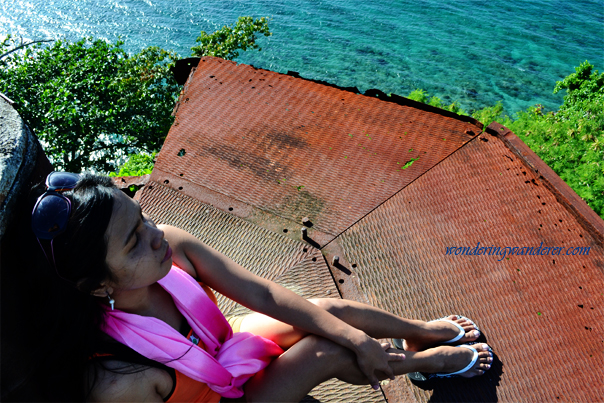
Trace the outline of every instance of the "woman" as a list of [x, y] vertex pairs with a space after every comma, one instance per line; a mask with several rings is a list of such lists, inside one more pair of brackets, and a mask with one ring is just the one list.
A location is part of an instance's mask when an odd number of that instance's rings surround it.
[[[84, 369], [83, 387], [88, 401], [169, 401], [181, 381], [205, 390], [203, 400], [219, 401], [221, 393], [229, 397], [241, 397], [247, 401], [300, 401], [315, 385], [334, 377], [355, 384], [367, 384], [378, 390], [379, 380], [417, 371], [428, 373], [457, 373], [465, 378], [480, 375], [490, 368], [492, 353], [485, 343], [468, 346], [437, 346], [448, 341], [460, 344], [476, 341], [480, 333], [471, 321], [463, 317], [427, 322], [404, 319], [373, 307], [351, 301], [335, 299], [306, 300], [276, 284], [256, 276], [186, 232], [170, 226], [157, 226], [141, 212], [140, 205], [115, 188], [108, 177], [52, 173], [47, 179], [46, 188], [38, 188], [32, 215], [32, 227], [49, 266], [70, 287], [79, 291], [77, 304], [89, 307], [78, 314], [87, 323], [80, 328], [78, 338], [86, 341], [77, 358]], [[187, 295], [199, 292], [185, 287], [191, 277], [256, 312], [236, 321], [240, 331], [233, 337], [230, 330], [218, 329], [215, 352], [207, 353], [214, 338], [210, 331], [200, 345], [194, 337], [187, 350], [178, 350], [193, 326], [198, 334], [223, 319], [197, 326], [178, 290], [187, 290]], [[200, 357], [219, 372], [250, 351], [244, 347], [225, 360], [219, 349], [235, 351], [237, 343], [252, 343], [258, 356], [241, 358], [257, 365], [252, 374], [232, 375], [232, 380], [214, 380], [215, 373], [201, 374], [198, 379], [209, 379], [208, 384], [188, 379], [207, 368], [191, 369], [198, 361], [187, 364], [188, 356]], [[404, 351], [379, 343], [378, 338], [404, 339]], [[133, 347], [137, 352], [117, 348], [114, 339]], [[175, 343], [174, 352], [165, 346]], [[168, 368], [176, 368], [177, 378]], [[157, 366], [148, 359], [161, 361]], [[202, 310], [212, 310], [207, 304]]]

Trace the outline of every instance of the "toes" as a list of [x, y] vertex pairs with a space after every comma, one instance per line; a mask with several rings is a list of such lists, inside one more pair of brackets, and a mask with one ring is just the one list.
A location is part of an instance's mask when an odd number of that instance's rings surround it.
[[481, 350], [480, 351], [478, 347], [474, 347], [479, 350], [478, 355], [478, 364], [476, 368], [481, 368], [486, 370], [490, 368], [494, 360], [492, 351], [488, 345], [484, 344], [480, 346]]
[[456, 315], [452, 315], [448, 317], [448, 319], [455, 322], [463, 327], [472, 326], [471, 323], [466, 320], [466, 318], [463, 318]]
[[477, 367], [477, 369], [485, 371], [489, 369], [490, 369], [491, 365], [492, 364], [483, 364], [485, 363], [481, 364]]
[[452, 315], [447, 319], [454, 321], [464, 329], [467, 338], [477, 338], [481, 335], [477, 327], [473, 322], [466, 318], [460, 317], [456, 315]]
[[451, 315], [445, 319], [447, 319], [456, 323], [463, 329], [465, 333], [464, 337], [468, 339], [475, 340], [480, 336], [480, 333], [475, 325], [470, 321], [466, 318], [460, 317], [457, 315]]
[[482, 363], [474, 367], [472, 372], [479, 376], [484, 374], [485, 372], [491, 368], [491, 364], [487, 363]]
[[461, 325], [463, 329], [467, 332], [473, 330], [477, 330], [476, 326], [473, 324], [469, 322], [461, 322], [460, 324], [459, 320], [457, 323]]
[[488, 344], [484, 343], [479, 343], [481, 344], [474, 344], [472, 347], [476, 349], [479, 352], [484, 351], [488, 352], [492, 352], [492, 350]]
[[488, 358], [492, 356], [490, 352], [488, 351], [479, 351], [478, 355], [479, 357], [479, 359], [483, 359]]
[[466, 332], [473, 330], [479, 331], [478, 330], [475, 324], [469, 321], [461, 320], [456, 322], [461, 325], [464, 330], [466, 330]]
[[456, 315], [452, 315], [447, 318], [447, 319], [452, 320], [452, 321], [461, 325], [468, 323], [468, 324], [471, 323], [466, 320], [468, 319], [461, 316]]
[[472, 323], [466, 318], [455, 315], [452, 315], [445, 319], [447, 319], [457, 323], [458, 324], [465, 328], [466, 327], [474, 327]]
[[[475, 339], [479, 337], [480, 336], [480, 332], [479, 331], [474, 329], [475, 330], [466, 331], [466, 337], [469, 338]], [[466, 329], [464, 328], [464, 330], [468, 330]]]
[[481, 356], [482, 352], [481, 354], [480, 352], [478, 362], [481, 363], [491, 363], [493, 362], [493, 358], [492, 356], [487, 354]]

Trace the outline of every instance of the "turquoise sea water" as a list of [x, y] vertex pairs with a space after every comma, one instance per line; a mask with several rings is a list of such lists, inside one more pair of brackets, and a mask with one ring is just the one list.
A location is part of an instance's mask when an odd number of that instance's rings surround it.
[[271, 17], [272, 37], [259, 39], [263, 51], [244, 52], [237, 61], [278, 72], [297, 71], [302, 77], [327, 81], [342, 86], [357, 86], [362, 92], [373, 87], [388, 93], [404, 95], [419, 87], [448, 101], [458, 100], [469, 111], [502, 101], [507, 112], [511, 113], [538, 103], [555, 110], [561, 103], [563, 94], [552, 95], [555, 82], [573, 72], [573, 67], [587, 59], [601, 71], [604, 67], [604, 2], [571, 0], [493, 0], [489, 1], [459, 0], [442, 1], [432, 0], [374, 0], [370, 1], [342, 0], [307, 1], [299, 0], [207, 0], [203, 1], [181, 0], [0, 0], [0, 37], [10, 33], [29, 39], [67, 38], [73, 40], [86, 36], [115, 40], [120, 34], [128, 51], [136, 52], [146, 46], [155, 45], [177, 51], [183, 57], [190, 56], [190, 48], [201, 30], [211, 32], [225, 24], [231, 24], [241, 15]]

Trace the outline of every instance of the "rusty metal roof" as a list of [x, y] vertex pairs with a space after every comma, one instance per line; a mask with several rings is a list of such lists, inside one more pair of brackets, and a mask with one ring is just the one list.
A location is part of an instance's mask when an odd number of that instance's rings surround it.
[[[174, 124], [159, 155], [150, 181], [137, 196], [147, 212], [160, 221], [184, 228], [253, 271], [281, 283], [306, 297], [337, 296], [367, 302], [407, 317], [427, 320], [453, 313], [468, 315], [478, 322], [497, 357], [494, 367], [484, 376], [466, 380], [451, 380], [420, 386], [403, 377], [382, 387], [389, 401], [597, 401], [604, 395], [601, 373], [604, 362], [604, 316], [602, 312], [604, 281], [604, 222], [508, 129], [493, 123], [484, 133], [480, 122], [374, 91], [368, 96], [297, 78], [209, 57], [203, 59], [189, 77], [177, 108]], [[475, 247], [480, 242], [480, 247], [565, 247], [590, 247], [589, 255], [528, 255], [510, 257], [446, 255], [446, 247]], [[322, 401], [380, 400], [367, 389], [331, 382], [312, 391], [311, 396]], [[239, 312], [242, 308], [221, 298], [224, 311]], [[301, 239], [302, 218], [306, 217], [306, 238]]]
[[323, 245], [419, 176], [437, 164], [481, 130], [476, 125], [451, 118], [432, 119], [431, 114], [412, 107], [404, 106], [314, 83], [293, 77], [225, 61], [202, 59], [195, 75], [186, 83], [184, 95], [178, 107], [174, 124], [158, 158], [156, 170], [175, 175], [190, 184], [214, 191], [292, 222], [300, 223], [303, 216], [311, 219], [318, 242]]

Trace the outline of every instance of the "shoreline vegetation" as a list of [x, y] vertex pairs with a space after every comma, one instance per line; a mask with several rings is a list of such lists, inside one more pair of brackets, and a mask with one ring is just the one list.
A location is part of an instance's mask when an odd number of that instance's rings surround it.
[[[128, 55], [122, 47], [124, 42], [109, 43], [88, 37], [77, 42], [57, 41], [50, 43], [24, 43], [9, 35], [0, 41], [0, 91], [16, 102], [16, 109], [40, 139], [55, 168], [75, 172], [90, 169], [116, 176], [140, 176], [151, 172], [155, 155], [160, 149], [173, 122], [171, 112], [180, 90], [169, 68], [181, 57], [174, 52], [155, 47], [149, 47], [134, 55]], [[421, 89], [410, 92], [408, 98], [459, 114], [471, 116], [487, 126], [494, 120], [508, 127], [569, 185], [599, 216], [604, 218], [604, 73], [600, 73], [586, 60], [563, 80], [554, 83], [553, 93], [566, 90], [564, 101], [557, 111], [547, 111], [539, 104], [509, 116], [505, 114], [501, 103], [467, 113], [455, 102], [449, 104]], [[261, 50], [256, 42], [258, 35], [271, 36], [267, 18], [239, 17], [236, 23], [209, 34], [203, 31], [195, 41], [200, 44], [192, 48], [192, 56], [215, 56], [230, 60], [239, 56], [239, 51]]]
[[604, 73], [599, 73], [588, 61], [584, 61], [569, 75], [561, 81], [557, 81], [553, 89], [554, 94], [565, 89], [564, 101], [557, 111], [546, 111], [542, 105], [537, 104], [524, 111], [518, 111], [512, 116], [505, 114], [501, 103], [468, 113], [462, 110], [456, 102], [447, 105], [437, 97], [431, 97], [423, 90], [412, 91], [408, 98], [460, 114], [471, 116], [486, 126], [495, 121], [509, 128], [581, 197], [600, 217], [604, 218]]

